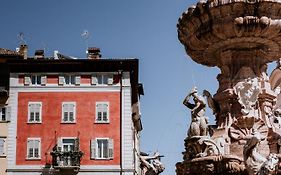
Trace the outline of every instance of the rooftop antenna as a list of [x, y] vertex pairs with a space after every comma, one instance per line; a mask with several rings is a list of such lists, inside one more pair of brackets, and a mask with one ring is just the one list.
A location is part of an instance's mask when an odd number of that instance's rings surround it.
[[84, 30], [81, 34], [81, 38], [84, 39], [86, 46], [86, 51], [88, 47], [88, 41], [90, 38], [90, 34], [88, 30]]
[[48, 49], [48, 45], [44, 42], [41, 42], [41, 44], [43, 47], [44, 53], [46, 53]]
[[21, 32], [17, 35], [17, 39], [20, 41], [18, 43], [21, 45], [25, 45], [26, 43], [25, 36], [23, 32]]

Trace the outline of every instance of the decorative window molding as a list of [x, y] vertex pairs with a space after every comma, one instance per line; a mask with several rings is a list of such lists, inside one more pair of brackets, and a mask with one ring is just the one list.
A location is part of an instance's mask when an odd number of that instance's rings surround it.
[[114, 155], [114, 146], [113, 139], [107, 138], [96, 138], [91, 140], [91, 159], [98, 159], [102, 160], [107, 159], [113, 159]]
[[0, 137], [0, 157], [6, 157], [6, 145], [7, 147], [6, 142], [6, 137]]
[[29, 102], [28, 105], [28, 123], [41, 123], [42, 121], [42, 102]]
[[26, 159], [31, 160], [40, 160], [41, 158], [41, 138], [28, 138], [27, 141], [27, 155]]
[[110, 122], [109, 117], [109, 102], [96, 102], [96, 106], [95, 121], [97, 123], [108, 123]]
[[62, 123], [75, 123], [76, 121], [76, 103], [74, 102], [63, 102], [62, 105]]

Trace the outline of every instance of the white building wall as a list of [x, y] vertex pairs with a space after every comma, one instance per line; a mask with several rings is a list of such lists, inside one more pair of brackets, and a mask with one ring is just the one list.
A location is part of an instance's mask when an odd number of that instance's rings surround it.
[[[123, 74], [122, 91], [122, 161], [123, 169], [134, 169], [134, 161], [133, 157], [134, 155], [133, 144], [134, 146], [133, 137], [133, 127], [132, 114], [131, 91], [130, 78], [129, 73], [125, 73]], [[126, 174], [128, 173], [123, 173]]]

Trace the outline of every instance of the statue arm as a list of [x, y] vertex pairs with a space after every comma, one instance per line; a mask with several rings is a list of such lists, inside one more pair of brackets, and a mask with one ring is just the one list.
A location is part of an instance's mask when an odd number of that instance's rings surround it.
[[195, 106], [196, 105], [189, 102], [190, 96], [190, 94], [184, 99], [183, 104], [190, 109], [193, 109]]

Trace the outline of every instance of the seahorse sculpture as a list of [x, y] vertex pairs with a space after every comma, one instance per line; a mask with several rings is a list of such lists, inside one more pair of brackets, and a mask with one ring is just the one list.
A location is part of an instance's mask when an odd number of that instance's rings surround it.
[[258, 133], [253, 133], [253, 136], [249, 139], [244, 147], [243, 154], [244, 158], [244, 162], [249, 175], [271, 175], [276, 174], [277, 167], [278, 163], [278, 158], [275, 154], [271, 154], [266, 158], [261, 155], [257, 150], [257, 148], [261, 140], [261, 135]]

